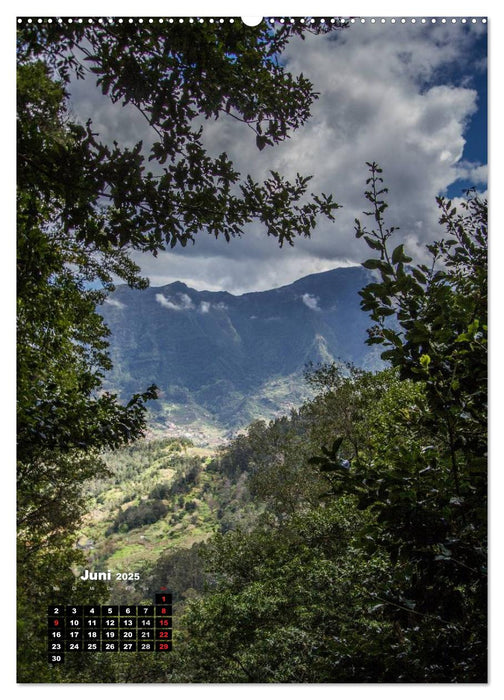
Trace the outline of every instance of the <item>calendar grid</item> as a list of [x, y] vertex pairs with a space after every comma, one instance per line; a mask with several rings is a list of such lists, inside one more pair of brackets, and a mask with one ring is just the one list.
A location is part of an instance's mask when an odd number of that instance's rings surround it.
[[65, 605], [53, 604], [48, 607], [48, 662], [53, 665], [64, 664], [66, 653], [81, 652], [105, 652], [109, 653], [128, 652], [167, 652], [172, 650], [173, 613], [171, 593], [162, 592], [155, 594], [153, 605], [138, 604], [134, 605]]

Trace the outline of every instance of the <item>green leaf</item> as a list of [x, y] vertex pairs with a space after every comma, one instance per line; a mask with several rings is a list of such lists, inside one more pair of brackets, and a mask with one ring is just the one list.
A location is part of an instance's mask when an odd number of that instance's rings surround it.
[[257, 133], [256, 138], [256, 144], [259, 150], [262, 151], [265, 147], [267, 145], [268, 141], [267, 137]]
[[343, 437], [340, 437], [334, 440], [332, 447], [332, 455], [335, 457], [337, 455], [338, 451], [340, 448], [344, 439]]
[[418, 282], [423, 285], [427, 284], [427, 279], [425, 275], [418, 269], [417, 268], [413, 268], [412, 270], [412, 274], [417, 281]]
[[367, 269], [378, 269], [380, 266], [380, 261], [378, 260], [373, 259], [369, 259], [362, 263], [363, 267]]
[[404, 255], [403, 251], [405, 245], [401, 244], [395, 248], [392, 254], [392, 264], [396, 264], [404, 260]]
[[422, 354], [420, 358], [420, 364], [423, 368], [427, 370], [428, 369], [431, 362], [431, 357], [427, 354]]
[[364, 239], [370, 248], [377, 250], [382, 250], [383, 246], [381, 242], [377, 240], [372, 238], [368, 235], [364, 235]]

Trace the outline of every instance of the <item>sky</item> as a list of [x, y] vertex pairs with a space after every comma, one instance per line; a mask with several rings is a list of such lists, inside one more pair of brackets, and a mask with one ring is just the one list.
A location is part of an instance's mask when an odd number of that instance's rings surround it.
[[[297, 172], [313, 175], [312, 190], [330, 193], [341, 206], [333, 223], [323, 218], [310, 239], [299, 238], [293, 247], [279, 248], [275, 239], [268, 238], [260, 225], [249, 225], [243, 236], [228, 243], [201, 232], [194, 245], [160, 253], [156, 259], [147, 253], [133, 255], [154, 287], [180, 280], [197, 289], [224, 290], [237, 294], [282, 286], [308, 274], [360, 263], [369, 255], [366, 244], [354, 237], [354, 221], [366, 207], [364, 196], [368, 160], [379, 162], [389, 191], [388, 224], [401, 227], [396, 237], [416, 260], [425, 259], [425, 244], [441, 236], [435, 199], [438, 194], [456, 198], [469, 186], [485, 192], [487, 179], [486, 128], [486, 25], [479, 19], [477, 23], [425, 22], [371, 22], [369, 17], [363, 24], [359, 19], [346, 30], [291, 41], [281, 58], [291, 73], [308, 75], [320, 97], [313, 103], [311, 119], [284, 143], [258, 151], [252, 130], [230, 118], [205, 122], [205, 143], [213, 155], [226, 150], [242, 175], [264, 178], [272, 168], [292, 178]], [[71, 110], [85, 122], [91, 116], [94, 128], [104, 139], [133, 144], [142, 138], [146, 144], [153, 139], [148, 126], [133, 107], [118, 107], [100, 94], [91, 79], [71, 85]]]

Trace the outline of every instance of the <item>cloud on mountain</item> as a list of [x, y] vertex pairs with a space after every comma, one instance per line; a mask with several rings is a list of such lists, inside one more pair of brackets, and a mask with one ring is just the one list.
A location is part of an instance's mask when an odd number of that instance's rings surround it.
[[176, 301], [173, 297], [166, 298], [162, 293], [157, 293], [155, 296], [156, 301], [160, 304], [165, 308], [175, 311], [184, 311], [194, 309], [194, 305], [191, 299], [188, 295], [184, 293], [180, 293], [176, 295]]
[[320, 311], [320, 308], [318, 305], [318, 298], [311, 294], [307, 293], [304, 293], [301, 298], [303, 303], [309, 308], [312, 310]]
[[213, 310], [218, 311], [224, 311], [227, 309], [227, 305], [222, 302], [215, 303], [211, 303], [207, 301], [201, 301], [198, 309], [201, 314], [206, 314]]
[[[185, 311], [196, 311], [202, 314], [207, 314], [213, 311], [223, 311], [227, 310], [227, 305], [222, 302], [213, 303], [205, 300], [201, 301], [197, 307], [194, 302], [188, 294], [184, 293], [178, 293], [174, 296], [167, 297], [160, 293], [155, 293], [155, 301], [160, 304], [163, 308], [178, 312]], [[116, 305], [115, 300], [112, 302]]]
[[120, 309], [125, 308], [125, 304], [116, 299], [106, 298], [103, 302], [109, 305]]

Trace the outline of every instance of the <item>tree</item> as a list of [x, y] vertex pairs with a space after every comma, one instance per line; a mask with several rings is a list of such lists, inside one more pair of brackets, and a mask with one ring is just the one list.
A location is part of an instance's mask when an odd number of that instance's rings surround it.
[[486, 406], [487, 204], [472, 192], [458, 209], [440, 197], [441, 221], [450, 237], [427, 246], [432, 258], [432, 265], [412, 265], [401, 244], [390, 251], [388, 243], [396, 227], [385, 227], [383, 213], [387, 207], [380, 167], [371, 162], [366, 197], [371, 203], [376, 228], [369, 232], [356, 221], [356, 232], [380, 257], [368, 259], [363, 266], [378, 273], [378, 279], [362, 289], [362, 306], [377, 324], [370, 329], [369, 343], [383, 344], [388, 348], [381, 356], [398, 369], [400, 378], [418, 383], [422, 390], [419, 401], [402, 409], [394, 421], [398, 429], [392, 440], [369, 424], [369, 449], [359, 451], [350, 470], [342, 470], [339, 455], [342, 439], [336, 440], [332, 451], [316, 459], [337, 497], [352, 495], [358, 498], [359, 507], [373, 513], [379, 526], [365, 534], [361, 545], [386, 549], [395, 567], [394, 584], [386, 600], [387, 617], [398, 626], [397, 652], [409, 661], [399, 680], [434, 681], [484, 681], [486, 677], [487, 568], [486, 528]]
[[[68, 589], [74, 578], [70, 566], [84, 564], [83, 555], [75, 549], [75, 533], [84, 505], [81, 489], [83, 481], [106, 471], [100, 452], [128, 442], [143, 434], [145, 401], [155, 396], [154, 387], [132, 398], [127, 406], [119, 405], [115, 396], [101, 391], [101, 381], [110, 364], [106, 351], [106, 329], [95, 307], [104, 299], [114, 273], [134, 284], [143, 285], [135, 268], [122, 251], [86, 245], [61, 227], [62, 198], [42, 181], [29, 178], [21, 160], [18, 175], [17, 335], [18, 348], [17, 387], [18, 476], [17, 481], [18, 531], [18, 575], [21, 655], [19, 669], [19, 680], [31, 680], [35, 666], [45, 678], [47, 668], [44, 638], [44, 610], [55, 595], [76, 599]], [[46, 162], [47, 167], [75, 148], [75, 129], [66, 120], [63, 89], [50, 78], [46, 67], [38, 62], [20, 66], [18, 73], [18, 147], [21, 158], [29, 159], [30, 153]], [[90, 282], [101, 282], [102, 290], [92, 289]], [[53, 593], [54, 585], [59, 585], [60, 593]], [[27, 660], [26, 649], [34, 650]]]
[[[405, 253], [402, 244], [390, 251], [387, 244], [396, 227], [385, 228], [383, 217], [387, 204], [381, 197], [388, 191], [382, 187], [381, 169], [373, 162], [370, 166], [371, 176], [366, 182], [372, 186], [365, 194], [372, 205], [377, 228], [368, 233], [357, 220], [356, 235], [364, 238], [370, 247], [380, 253], [380, 258], [367, 260], [363, 267], [378, 271], [382, 281], [370, 284], [362, 292], [362, 308], [370, 313], [377, 325], [371, 329], [368, 343], [379, 343], [389, 348], [381, 355], [399, 369], [401, 378], [424, 381], [433, 418], [442, 423], [451, 456], [454, 487], [460, 489], [457, 451], [478, 460], [485, 457], [487, 446], [487, 202], [471, 191], [458, 209], [442, 196], [436, 200], [441, 212], [440, 223], [445, 226], [448, 238], [427, 246], [432, 260], [431, 265], [410, 266], [411, 260]], [[387, 328], [385, 319], [396, 316], [399, 328]]]
[[[18, 570], [20, 621], [30, 615], [33, 625], [20, 625], [20, 681], [47, 676], [43, 634], [34, 645], [33, 631], [42, 629], [44, 609], [54, 595], [53, 588], [57, 580], [60, 597], [79, 601], [69, 591], [75, 579], [70, 566], [84, 562], [73, 543], [82, 508], [81, 484], [104, 471], [101, 453], [137, 439], [145, 429], [145, 403], [157, 395], [153, 386], [121, 406], [115, 395], [103, 391], [102, 381], [110, 366], [106, 340], [108, 332], [97, 310], [118, 278], [139, 289], [147, 284], [129, 256], [132, 250], [157, 252], [166, 246], [185, 245], [201, 230], [228, 239], [241, 234], [246, 224], [256, 220], [281, 244], [292, 243], [296, 234], [310, 235], [320, 214], [331, 219], [337, 206], [329, 195], [307, 195], [309, 177], [298, 175], [292, 183], [275, 172], [261, 184], [239, 176], [226, 153], [210, 158], [203, 144], [203, 128], [195, 122], [223, 116], [241, 121], [253, 131], [259, 151], [282, 141], [306, 121], [315, 94], [308, 79], [290, 75], [277, 57], [291, 36], [308, 31], [299, 27], [251, 30], [241, 25], [180, 26], [60, 23], [21, 23], [18, 34], [18, 276]], [[89, 119], [84, 126], [70, 119], [67, 89], [72, 79], [83, 77], [87, 66], [96, 75], [97, 83], [113, 102], [132, 103], [149, 122], [155, 139], [147, 153], [141, 142], [130, 148], [102, 142]]]
[[[444, 226], [449, 237], [428, 246], [432, 261], [431, 266], [423, 265], [410, 266], [411, 258], [405, 255], [402, 243], [390, 253], [387, 242], [396, 227], [386, 228], [382, 219], [387, 203], [380, 197], [388, 190], [382, 186], [381, 170], [372, 162], [366, 195], [372, 206], [377, 228], [368, 233], [357, 221], [356, 236], [363, 236], [370, 247], [380, 253], [380, 258], [367, 260], [363, 266], [379, 271], [381, 281], [370, 284], [362, 292], [362, 308], [370, 312], [377, 325], [371, 329], [368, 343], [380, 343], [389, 348], [381, 355], [398, 368], [401, 377], [423, 382], [428, 404], [427, 424], [443, 440], [444, 452], [450, 467], [454, 498], [458, 499], [462, 519], [466, 510], [481, 506], [486, 487], [487, 418], [487, 202], [471, 191], [460, 205], [461, 212], [443, 197], [436, 200], [441, 211], [440, 223]], [[399, 328], [388, 328], [385, 320], [395, 315]]]
[[393, 679], [393, 672], [387, 675], [383, 662], [383, 649], [389, 645], [393, 634], [392, 624], [378, 620], [368, 611], [377, 604], [369, 590], [386, 584], [388, 578], [386, 557], [370, 556], [354, 547], [354, 532], [359, 531], [368, 517], [342, 501], [290, 515], [280, 523], [267, 515], [251, 533], [231, 532], [213, 539], [206, 551], [207, 565], [213, 585], [206, 597], [190, 601], [180, 624], [183, 630], [171, 663], [169, 679], [174, 682], [361, 682]]
[[292, 243], [296, 235], [309, 236], [320, 214], [331, 219], [337, 206], [330, 195], [306, 195], [310, 177], [298, 175], [292, 183], [274, 171], [261, 185], [248, 176], [241, 179], [225, 152], [214, 158], [208, 155], [203, 139], [205, 120], [223, 117], [238, 120], [253, 131], [259, 150], [286, 139], [309, 118], [310, 105], [316, 96], [308, 79], [288, 73], [278, 57], [290, 37], [310, 31], [323, 32], [344, 24], [318, 25], [313, 30], [299, 24], [251, 29], [240, 23], [127, 25], [90, 23], [23, 25], [19, 35], [19, 60], [22, 66], [42, 59], [65, 86], [73, 76], [84, 78], [86, 67], [97, 76], [97, 83], [114, 103], [131, 104], [147, 119], [156, 140], [146, 149], [140, 141], [131, 149], [105, 145], [92, 130], [92, 122], [74, 128], [75, 147], [66, 150], [64, 159], [31, 149], [29, 153], [19, 152], [24, 177], [45, 191], [56, 192], [63, 198], [62, 224], [65, 232], [74, 231], [78, 241], [158, 252], [166, 246], [185, 245], [201, 230], [228, 239], [241, 234], [246, 224], [256, 220], [281, 244]]

